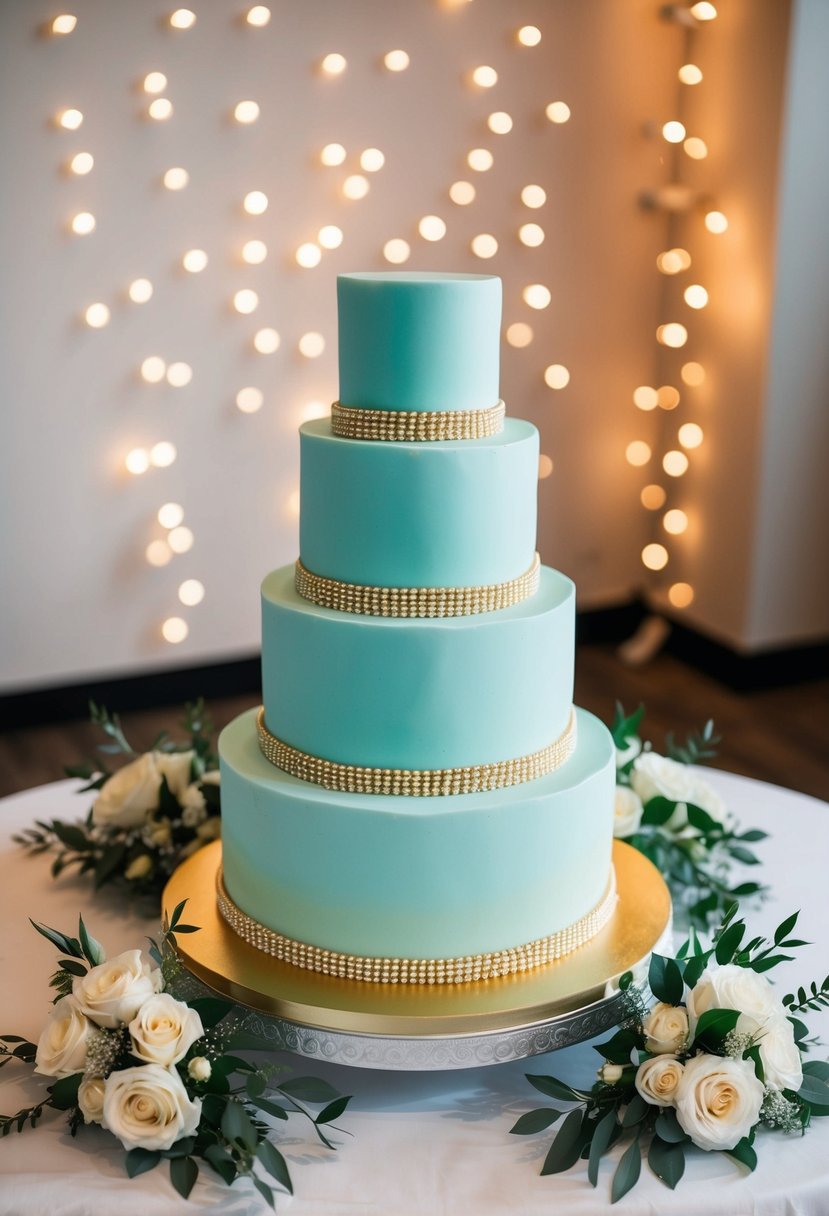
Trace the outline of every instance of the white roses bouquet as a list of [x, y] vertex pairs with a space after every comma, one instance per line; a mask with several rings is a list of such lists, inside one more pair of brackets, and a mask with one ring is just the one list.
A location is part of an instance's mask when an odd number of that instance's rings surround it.
[[[672, 1189], [684, 1173], [686, 1152], [693, 1147], [706, 1151], [725, 1151], [752, 1171], [757, 1163], [755, 1140], [759, 1127], [804, 1132], [813, 1116], [829, 1115], [829, 1062], [802, 1063], [808, 1029], [796, 1014], [829, 1006], [829, 979], [779, 999], [764, 973], [791, 956], [780, 952], [805, 944], [790, 937], [797, 919], [796, 913], [780, 923], [771, 943], [758, 936], [746, 942], [746, 927], [733, 904], [716, 932], [710, 949], [704, 950], [694, 932], [675, 958], [652, 955], [648, 982], [656, 1003], [646, 1010], [628, 972], [619, 983], [628, 996], [630, 1015], [611, 1039], [595, 1048], [604, 1060], [591, 1091], [580, 1091], [550, 1076], [527, 1076], [544, 1095], [580, 1105], [567, 1114], [545, 1160], [541, 1174], [561, 1172], [587, 1156], [589, 1181], [596, 1186], [602, 1156], [629, 1132], [635, 1138], [618, 1161], [611, 1188], [611, 1203], [620, 1199], [639, 1179], [643, 1141], [651, 1170]], [[516, 1134], [529, 1134], [548, 1128], [564, 1114], [560, 1109], [544, 1108], [524, 1114], [511, 1130]]]
[[[274, 1191], [266, 1176], [288, 1191], [293, 1189], [286, 1161], [269, 1137], [263, 1114], [285, 1121], [292, 1111], [307, 1116], [324, 1145], [334, 1147], [323, 1130], [342, 1114], [349, 1101], [320, 1078], [300, 1077], [273, 1083], [278, 1066], [256, 1067], [231, 1051], [252, 1044], [225, 1021], [234, 1008], [231, 1003], [211, 997], [184, 1002], [165, 990], [166, 979], [177, 967], [172, 947], [177, 933], [196, 932], [196, 927], [182, 923], [183, 903], [175, 909], [161, 947], [152, 942], [149, 961], [135, 948], [106, 961], [101, 945], [89, 935], [81, 918], [77, 939], [32, 922], [63, 956], [51, 983], [58, 995], [37, 1045], [15, 1035], [0, 1035], [0, 1067], [13, 1059], [34, 1064], [36, 1072], [55, 1080], [41, 1103], [0, 1119], [0, 1136], [36, 1125], [46, 1107], [67, 1111], [73, 1136], [83, 1124], [98, 1124], [122, 1142], [127, 1173], [132, 1177], [168, 1160], [172, 1184], [186, 1199], [197, 1179], [201, 1158], [228, 1184], [245, 1175], [273, 1206]], [[302, 1103], [325, 1104], [315, 1116]], [[264, 1097], [268, 1087], [276, 1091], [273, 1097]]]
[[656, 865], [670, 886], [676, 907], [685, 912], [690, 923], [702, 927], [717, 921], [734, 901], [759, 895], [766, 889], [753, 879], [735, 884], [730, 877], [733, 862], [754, 866], [759, 861], [748, 845], [764, 840], [766, 833], [757, 829], [739, 830], [716, 791], [692, 767], [716, 755], [713, 722], [709, 721], [700, 733], [691, 734], [681, 747], [668, 736], [668, 756], [659, 755], [639, 736], [644, 707], [628, 717], [618, 703], [611, 730], [616, 746], [616, 786], [614, 835], [635, 847]]
[[53, 878], [72, 867], [92, 875], [96, 889], [120, 877], [139, 894], [159, 897], [168, 878], [180, 862], [220, 835], [220, 794], [218, 762], [210, 743], [212, 726], [202, 701], [186, 705], [184, 727], [190, 737], [185, 745], [174, 744], [165, 736], [158, 738], [149, 752], [137, 754], [125, 738], [118, 715], [110, 715], [105, 708], [90, 704], [92, 721], [101, 728], [110, 741], [100, 746], [101, 752], [128, 756], [128, 762], [113, 772], [98, 761], [66, 770], [68, 774], [88, 781], [80, 792], [97, 791], [97, 797], [86, 819], [68, 823], [58, 820], [38, 823], [14, 839], [33, 853], [57, 851], [52, 866]]

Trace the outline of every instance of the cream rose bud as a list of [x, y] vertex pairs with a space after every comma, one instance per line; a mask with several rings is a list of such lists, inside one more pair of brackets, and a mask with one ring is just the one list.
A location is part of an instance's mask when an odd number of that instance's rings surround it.
[[204, 1035], [204, 1028], [197, 1012], [167, 993], [158, 993], [145, 1001], [128, 1027], [132, 1043], [132, 1054], [143, 1061], [169, 1067], [179, 1062], [187, 1053], [193, 1043]]
[[152, 858], [148, 854], [143, 853], [133, 859], [124, 871], [124, 877], [129, 881], [136, 881], [148, 876], [153, 868]]
[[766, 1024], [759, 1039], [760, 1055], [767, 1085], [780, 1090], [786, 1089], [795, 1091], [799, 1090], [803, 1080], [802, 1061], [801, 1054], [795, 1042], [793, 1025], [784, 1014], [774, 1014]]
[[194, 753], [192, 749], [184, 752], [174, 753], [155, 752], [154, 755], [159, 774], [166, 778], [168, 787], [175, 800], [180, 800], [190, 782], [190, 778]]
[[643, 1020], [643, 1030], [646, 1036], [646, 1050], [653, 1054], [659, 1054], [676, 1052], [685, 1044], [689, 1033], [689, 1018], [685, 1007], [671, 1005], [658, 1001]]
[[188, 1074], [192, 1080], [199, 1082], [203, 1082], [209, 1079], [212, 1071], [211, 1063], [206, 1057], [198, 1056], [191, 1059], [188, 1064]]
[[177, 1072], [157, 1064], [145, 1064], [110, 1073], [105, 1082], [102, 1125], [119, 1139], [126, 1149], [168, 1150], [180, 1138], [195, 1134], [201, 1116], [201, 1100], [190, 1098]]
[[650, 1104], [664, 1107], [673, 1106], [675, 1094], [684, 1070], [683, 1064], [679, 1061], [674, 1053], [665, 1053], [646, 1060], [639, 1066], [634, 1080], [635, 1086], [641, 1097]]
[[623, 1066], [613, 1063], [605, 1063], [599, 1071], [598, 1075], [600, 1080], [609, 1085], [617, 1084], [622, 1078], [624, 1071]]
[[702, 972], [698, 982], [689, 993], [686, 1002], [692, 1030], [703, 1013], [715, 1007], [739, 1011], [740, 1015], [735, 1028], [738, 1033], [754, 1035], [774, 1016], [784, 1013], [782, 1003], [775, 997], [769, 981], [761, 974], [732, 963]]
[[103, 1104], [105, 1085], [104, 1079], [100, 1077], [87, 1076], [81, 1081], [78, 1092], [78, 1104], [85, 1123], [101, 1123], [103, 1115]]
[[627, 786], [617, 785], [615, 791], [613, 836], [620, 838], [628, 837], [638, 830], [641, 821], [643, 812], [643, 805], [641, 799], [634, 790]]
[[764, 1086], [756, 1076], [753, 1063], [743, 1059], [724, 1058], [703, 1053], [687, 1061], [675, 1093], [674, 1103], [679, 1124], [696, 1145], [705, 1150], [731, 1150], [757, 1123], [764, 1096]]
[[99, 1026], [112, 1029], [128, 1023], [134, 1018], [145, 1001], [156, 992], [161, 979], [160, 972], [142, 961], [141, 950], [135, 949], [123, 953], [106, 962], [93, 967], [86, 975], [73, 979], [73, 995], [83, 1013]]
[[92, 808], [93, 823], [97, 825], [130, 828], [139, 827], [145, 822], [149, 813], [157, 808], [161, 777], [154, 754], [148, 752], [121, 768], [105, 782]]
[[49, 1018], [38, 1042], [36, 1053], [35, 1071], [50, 1077], [64, 1077], [83, 1071], [85, 1067], [88, 1038], [95, 1028], [86, 1016], [73, 996], [66, 996], [56, 1003], [50, 1012]]

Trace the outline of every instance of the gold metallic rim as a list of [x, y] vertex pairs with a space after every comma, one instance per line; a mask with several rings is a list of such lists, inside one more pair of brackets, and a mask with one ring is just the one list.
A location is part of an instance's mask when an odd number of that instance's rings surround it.
[[338, 401], [332, 404], [331, 419], [333, 432], [336, 436], [362, 440], [395, 441], [431, 441], [486, 438], [502, 431], [505, 407], [502, 399], [496, 405], [485, 409], [436, 411], [410, 411], [375, 409], [344, 406]]
[[615, 875], [612, 867], [607, 889], [600, 902], [590, 912], [564, 929], [517, 947], [472, 955], [439, 959], [411, 959], [352, 955], [324, 949], [285, 936], [263, 925], [239, 909], [227, 892], [223, 879], [223, 870], [219, 868], [216, 879], [218, 908], [225, 921], [247, 944], [279, 961], [323, 975], [372, 983], [409, 984], [457, 984], [497, 978], [531, 970], [567, 956], [587, 943], [605, 927], [611, 918], [617, 902]]
[[534, 595], [538, 589], [540, 576], [540, 556], [536, 553], [530, 568], [518, 577], [501, 583], [462, 587], [384, 587], [349, 583], [312, 573], [297, 559], [295, 570], [295, 586], [298, 594], [305, 599], [325, 608], [356, 614], [400, 618], [439, 618], [465, 616], [495, 611], [513, 606]]
[[293, 776], [327, 789], [352, 793], [405, 796], [436, 796], [464, 794], [504, 788], [536, 779], [561, 766], [572, 755], [576, 742], [576, 719], [573, 710], [564, 732], [552, 743], [533, 753], [513, 759], [464, 767], [416, 770], [366, 767], [339, 763], [300, 751], [271, 734], [265, 723], [263, 706], [256, 715], [260, 749], [272, 764]]

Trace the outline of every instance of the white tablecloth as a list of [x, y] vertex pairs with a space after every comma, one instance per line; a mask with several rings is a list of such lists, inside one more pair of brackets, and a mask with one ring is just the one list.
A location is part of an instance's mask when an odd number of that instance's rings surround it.
[[[277, 1129], [278, 1142], [291, 1167], [296, 1195], [279, 1197], [278, 1208], [295, 1216], [440, 1216], [444, 1214], [547, 1216], [553, 1211], [589, 1216], [608, 1213], [612, 1162], [604, 1162], [596, 1191], [588, 1184], [583, 1162], [565, 1174], [544, 1178], [537, 1174], [552, 1137], [510, 1137], [509, 1129], [520, 1114], [545, 1102], [524, 1079], [525, 1072], [552, 1073], [584, 1086], [599, 1060], [587, 1043], [545, 1056], [471, 1071], [417, 1074], [372, 1072], [285, 1057], [299, 1073], [323, 1075], [354, 1100], [340, 1122], [351, 1134], [334, 1154], [318, 1145], [309, 1126], [298, 1117]], [[136, 945], [154, 928], [111, 891], [93, 901], [88, 886], [75, 879], [50, 880], [48, 857], [27, 858], [9, 837], [37, 818], [72, 818], [87, 812], [89, 795], [78, 796], [76, 782], [59, 782], [0, 801], [0, 962], [3, 981], [0, 1032], [22, 1034], [36, 1041], [49, 1006], [48, 978], [56, 958], [54, 949], [28, 926], [28, 916], [65, 931], [74, 930], [78, 911], [111, 954]], [[0, 1140], [0, 1216], [172, 1216], [202, 1207], [236, 1216], [270, 1210], [246, 1182], [226, 1189], [204, 1169], [188, 1203], [172, 1191], [165, 1165], [132, 1181], [125, 1177], [121, 1147], [99, 1128], [82, 1128], [73, 1143], [61, 1115], [48, 1114], [40, 1126]], [[785, 914], [800, 907], [803, 935], [818, 945], [800, 951], [796, 962], [776, 970], [782, 992], [829, 970], [829, 807], [813, 798], [711, 770], [707, 774], [744, 826], [765, 828], [773, 838], [756, 847], [774, 896], [749, 919], [758, 932], [770, 933]], [[751, 1176], [725, 1156], [693, 1150], [678, 1190], [671, 1192], [644, 1167], [639, 1185], [612, 1211], [639, 1216], [827, 1216], [829, 1212], [829, 1119], [822, 1119], [803, 1137], [764, 1132], [758, 1136], [760, 1165]], [[0, 1110], [9, 1113], [36, 1101], [44, 1080], [11, 1063], [0, 1074]], [[829, 1012], [809, 1020], [825, 1042], [829, 1037]]]

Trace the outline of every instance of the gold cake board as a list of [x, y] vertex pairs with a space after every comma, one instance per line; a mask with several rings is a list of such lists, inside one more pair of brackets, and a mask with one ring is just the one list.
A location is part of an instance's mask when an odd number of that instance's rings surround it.
[[193, 995], [204, 986], [248, 1009], [243, 1029], [261, 1035], [272, 1048], [357, 1066], [390, 1069], [434, 1069], [472, 1067], [517, 1059], [568, 1046], [605, 1031], [623, 1015], [616, 979], [630, 969], [640, 987], [645, 985], [649, 953], [671, 949], [671, 901], [667, 886], [656, 868], [635, 849], [617, 840], [612, 847], [619, 901], [611, 921], [595, 938], [566, 957], [529, 972], [457, 985], [394, 985], [347, 980], [317, 974], [273, 959], [241, 940], [221, 917], [216, 904], [216, 877], [221, 864], [221, 842], [204, 847], [175, 871], [164, 890], [163, 907], [168, 916], [180, 901], [187, 899], [186, 922], [200, 926], [200, 932], [177, 937], [177, 949], [186, 972], [177, 989], [184, 995]]

